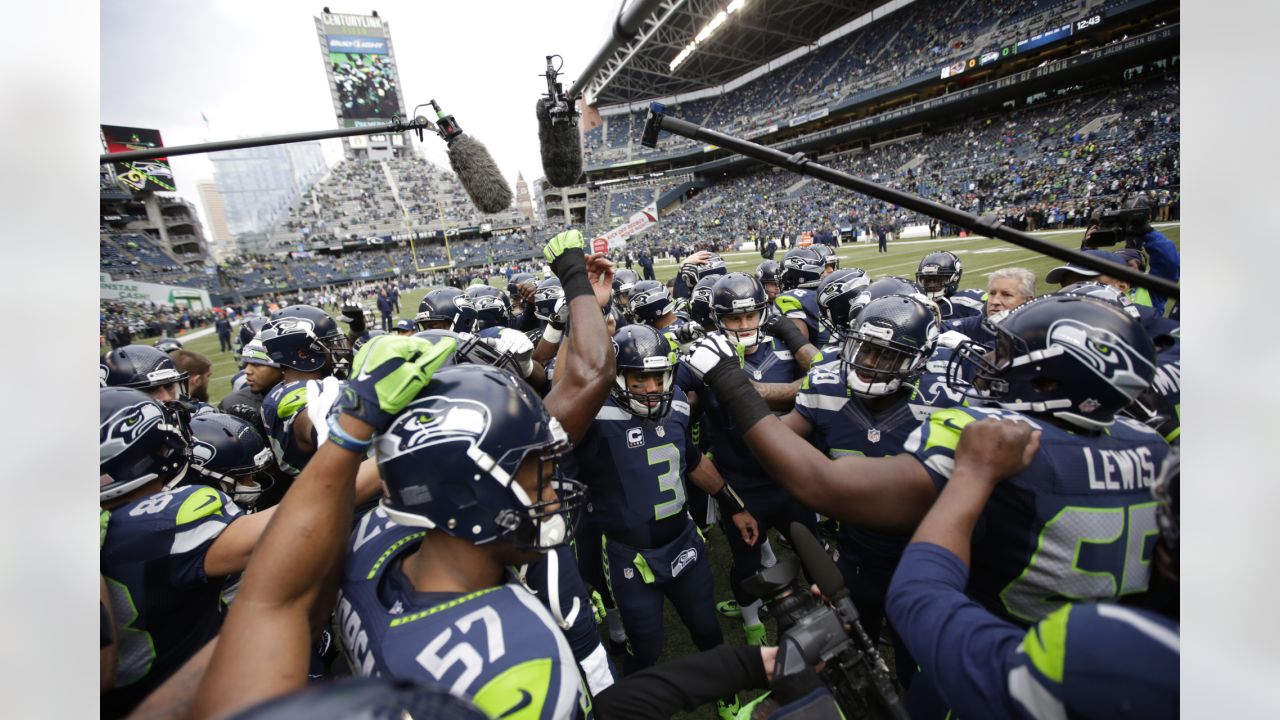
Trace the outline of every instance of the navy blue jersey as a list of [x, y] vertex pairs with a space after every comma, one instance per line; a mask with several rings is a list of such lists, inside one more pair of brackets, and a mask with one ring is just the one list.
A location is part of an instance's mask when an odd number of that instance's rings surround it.
[[1178, 716], [1180, 648], [1179, 628], [1172, 620], [1152, 612], [1105, 603], [1065, 604], [1028, 630], [995, 617], [964, 594], [967, 575], [963, 562], [948, 549], [928, 543], [914, 543], [907, 549], [892, 584], [887, 611], [925, 675], [915, 680], [908, 698], [915, 694], [915, 683], [931, 681], [954, 718], [1169, 718]]
[[[908, 438], [933, 411], [960, 404], [947, 393], [926, 394], [909, 387], [899, 392], [891, 404], [880, 410], [874, 410], [865, 400], [849, 390], [838, 361], [829, 361], [811, 368], [797, 396], [795, 411], [813, 427], [812, 439], [833, 458], [850, 455], [880, 457], [901, 453]], [[864, 529], [842, 521], [840, 525], [840, 540], [846, 552], [854, 550], [862, 557], [890, 568], [909, 540], [911, 533], [891, 533]], [[930, 382], [935, 379], [925, 376], [921, 381]]]
[[575, 451], [580, 477], [589, 485], [594, 511], [610, 537], [638, 548], [651, 548], [666, 544], [685, 527], [686, 473], [701, 464], [702, 456], [690, 434], [690, 409], [685, 393], [676, 387], [668, 416], [659, 421], [640, 418], [623, 408], [611, 397], [607, 398]]
[[104, 696], [103, 707], [112, 709], [110, 714], [121, 714], [139, 701], [217, 634], [224, 616], [220, 596], [224, 578], [207, 578], [204, 568], [205, 554], [222, 531], [243, 513], [228, 496], [211, 487], [193, 485], [151, 495], [112, 510], [103, 532], [99, 566], [107, 585], [119, 634], [119, 658], [114, 688]]
[[817, 347], [821, 347], [829, 342], [829, 333], [821, 323], [817, 301], [817, 294], [814, 290], [799, 288], [778, 294], [774, 302], [776, 307], [785, 317], [804, 321], [808, 329], [808, 336], [809, 342]]
[[280, 470], [294, 477], [299, 474], [313, 453], [304, 452], [297, 447], [293, 434], [293, 425], [298, 415], [305, 411], [307, 403], [306, 381], [280, 382], [267, 394], [262, 403], [261, 414], [268, 440]]
[[936, 302], [943, 320], [952, 320], [966, 317], [983, 316], [985, 312], [985, 301], [978, 300], [957, 294], [949, 298], [942, 298]]
[[966, 309], [966, 315], [958, 315], [955, 317], [961, 317], [973, 315], [985, 315], [988, 296], [988, 292], [977, 288], [957, 290], [948, 300], [955, 307], [962, 307]]
[[519, 584], [504, 584], [467, 594], [417, 591], [400, 567], [402, 559], [418, 549], [425, 530], [396, 525], [378, 508], [363, 516], [355, 525], [335, 613], [348, 659], [357, 675], [441, 683], [455, 695], [468, 698], [490, 717], [545, 719], [576, 717], [586, 711], [587, 701], [571, 649], [544, 605]]
[[[736, 490], [757, 486], [776, 487], [775, 483], [759, 463], [742, 437], [741, 431], [733, 426], [732, 421], [720, 406], [713, 393], [706, 388], [682, 359], [677, 368], [676, 385], [686, 392], [696, 392], [702, 407], [701, 433], [709, 435], [712, 455], [721, 474], [729, 480]], [[757, 351], [745, 356], [744, 370], [755, 382], [774, 383], [791, 383], [804, 374], [782, 341], [761, 332]]]
[[1070, 601], [1107, 599], [1147, 590], [1157, 529], [1150, 487], [1170, 447], [1153, 429], [1121, 416], [1103, 434], [1079, 434], [1005, 410], [981, 408], [952, 408], [934, 412], [906, 442], [905, 449], [921, 462], [940, 490], [945, 484], [954, 466], [954, 451], [964, 425], [989, 416], [1025, 421], [1042, 430], [1041, 447], [1029, 466], [998, 485], [985, 508], [974, 538], [971, 595], [995, 613], [1021, 623], [1037, 622]]

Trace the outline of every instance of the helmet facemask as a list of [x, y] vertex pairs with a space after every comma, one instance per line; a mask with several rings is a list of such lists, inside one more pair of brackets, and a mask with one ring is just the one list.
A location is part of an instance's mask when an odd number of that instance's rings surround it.
[[[727, 338], [748, 349], [758, 345], [760, 341], [760, 329], [766, 319], [765, 306], [756, 304], [750, 299], [739, 299], [734, 301], [735, 306], [740, 303], [749, 304], [742, 310], [729, 313], [723, 316], [716, 312], [715, 318], [718, 330]], [[742, 316], [748, 316], [753, 313], [757, 319], [754, 327], [747, 329], [729, 330], [724, 322], [727, 317]]]
[[[666, 417], [670, 410], [674, 394], [674, 363], [670, 356], [651, 356], [644, 358], [645, 368], [621, 367], [617, 368], [614, 387], [610, 390], [616, 402], [633, 415], [645, 419], [659, 421]], [[649, 374], [661, 373], [661, 390], [657, 392], [637, 393], [628, 386], [627, 372]]]
[[847, 386], [857, 395], [865, 397], [879, 397], [891, 394], [919, 373], [927, 358], [918, 347], [893, 339], [893, 330], [865, 322], [856, 329], [848, 332], [841, 351], [841, 364]]

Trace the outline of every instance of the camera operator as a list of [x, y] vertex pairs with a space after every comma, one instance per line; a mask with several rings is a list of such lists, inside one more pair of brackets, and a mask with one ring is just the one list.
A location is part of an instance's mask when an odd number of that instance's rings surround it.
[[[1177, 283], [1180, 279], [1180, 256], [1175, 244], [1151, 225], [1151, 213], [1150, 202], [1145, 194], [1139, 193], [1127, 199], [1119, 210], [1096, 209], [1092, 214], [1082, 242], [1081, 249], [1097, 249], [1111, 247], [1123, 242], [1125, 248], [1139, 250], [1147, 256], [1151, 274]], [[1140, 304], [1150, 304], [1160, 316], [1165, 314], [1166, 296], [1150, 292], [1149, 301]]]

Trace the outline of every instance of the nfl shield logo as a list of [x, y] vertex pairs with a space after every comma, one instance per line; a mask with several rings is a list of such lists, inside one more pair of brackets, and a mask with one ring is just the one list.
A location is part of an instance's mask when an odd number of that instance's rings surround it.
[[880, 439], [881, 435], [879, 430], [875, 428], [872, 428], [867, 430], [867, 438], [869, 442], [874, 443], [878, 443]]
[[629, 580], [634, 577], [634, 573], [633, 569], [628, 567], [623, 569], [623, 575], [625, 579]]
[[1090, 413], [1096, 410], [1101, 404], [1095, 399], [1089, 398], [1080, 403], [1079, 406], [1080, 411], [1084, 413]]
[[654, 429], [656, 434], [660, 438], [665, 436], [665, 428], [661, 426], [659, 426]]

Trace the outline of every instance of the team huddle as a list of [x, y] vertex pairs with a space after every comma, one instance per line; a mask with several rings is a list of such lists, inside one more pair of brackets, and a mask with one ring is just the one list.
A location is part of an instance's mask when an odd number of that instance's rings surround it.
[[[366, 329], [358, 307], [335, 319], [320, 308], [296, 304], [242, 323], [236, 389], [215, 408], [192, 393], [173, 346], [127, 345], [104, 354], [100, 364], [102, 714], [118, 718], [162, 701], [197, 715], [269, 716], [287, 706], [316, 715], [521, 718], [656, 717], [713, 704], [720, 717], [836, 717], [844, 711], [812, 670], [785, 676], [765, 620], [776, 610], [751, 578], [784, 559], [798, 527], [825, 541], [868, 637], [893, 657], [885, 668], [911, 717], [1170, 717], [1178, 711], [1178, 475], [1180, 334], [1166, 299], [1085, 267], [1065, 264], [1044, 278], [1061, 289], [1036, 298], [1033, 273], [1010, 267], [991, 273], [986, 291], [959, 290], [963, 263], [950, 251], [925, 254], [913, 279], [843, 267], [829, 246], [798, 247], [748, 273], [728, 271], [722, 258], [704, 250], [687, 257], [671, 283], [644, 279], [584, 250], [582, 234], [571, 229], [546, 242], [547, 278], [516, 274], [506, 291], [486, 284], [427, 291], [414, 320], [388, 332]], [[1153, 230], [1134, 250], [1088, 252], [1142, 269], [1167, 260], [1173, 244]], [[660, 665], [668, 600], [701, 653]], [[728, 547], [731, 596], [716, 597], [708, 537], [718, 531]], [[740, 619], [742, 636], [727, 644], [719, 617]], [[371, 679], [312, 683], [331, 674]]]

